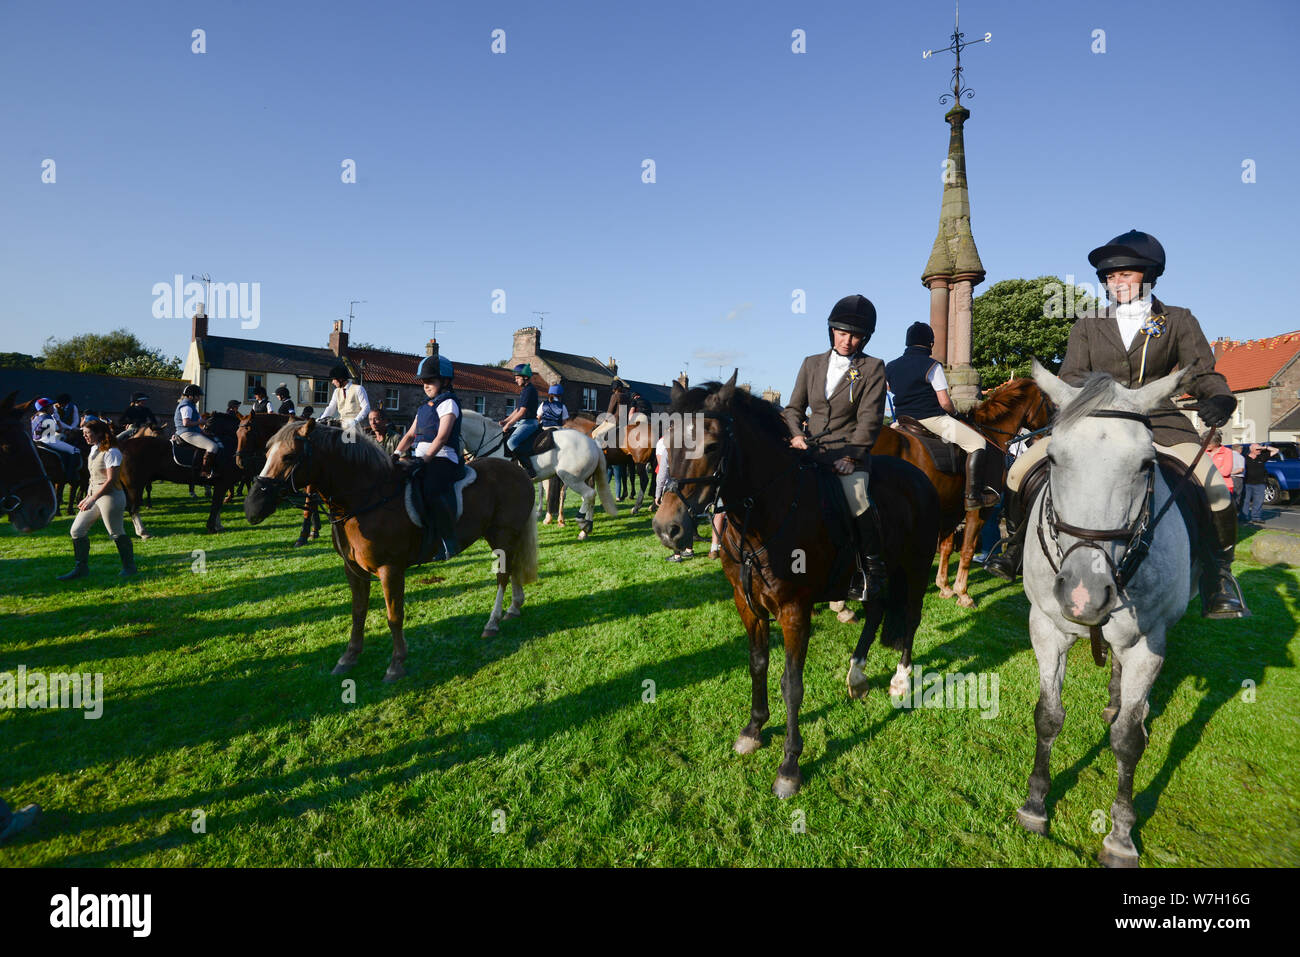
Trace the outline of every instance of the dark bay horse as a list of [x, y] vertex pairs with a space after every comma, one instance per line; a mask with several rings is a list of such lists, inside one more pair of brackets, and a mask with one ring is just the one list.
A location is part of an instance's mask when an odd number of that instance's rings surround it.
[[28, 420], [31, 413], [31, 402], [15, 405], [16, 391], [9, 394], [0, 404], [0, 508], [18, 530], [25, 533], [36, 531], [47, 526], [55, 516], [59, 503], [53, 486], [44, 469], [29, 431]]
[[[34, 443], [46, 475], [55, 487], [56, 507], [55, 518], [62, 512], [63, 490], [68, 488], [68, 512], [75, 515], [79, 501], [78, 494], [85, 495], [81, 490], [83, 486], [88, 487], [88, 474], [84, 464], [87, 456], [83, 453], [81, 474], [68, 475], [64, 456], [43, 443]], [[83, 482], [82, 473], [86, 476]]]
[[[384, 680], [389, 683], [404, 676], [407, 651], [403, 629], [406, 568], [418, 562], [424, 530], [413, 522], [406, 497], [408, 476], [377, 443], [363, 434], [348, 433], [353, 441], [344, 441], [345, 431], [309, 420], [284, 424], [266, 446], [266, 463], [245, 496], [245, 515], [253, 525], [272, 514], [283, 491], [301, 491], [309, 486], [326, 501], [331, 518], [333, 544], [343, 561], [351, 593], [352, 635], [333, 673], [344, 674], [355, 665], [362, 653], [372, 574], [380, 578], [394, 650]], [[492, 564], [497, 584], [496, 601], [482, 637], [498, 634], [506, 583], [512, 584], [512, 602], [503, 617], [518, 617], [524, 598], [523, 585], [537, 581], [537, 532], [533, 485], [521, 468], [507, 459], [485, 458], [474, 461], [475, 480], [463, 488], [463, 510], [455, 529], [462, 551], [481, 537], [493, 551]]]
[[[872, 455], [888, 455], [904, 459], [921, 470], [938, 491], [941, 516], [936, 584], [943, 598], [956, 597], [960, 607], [973, 608], [976, 604], [967, 591], [970, 566], [978, 543], [986, 509], [965, 510], [965, 475], [939, 471], [924, 444], [912, 435], [895, 428], [885, 428], [872, 448]], [[994, 390], [964, 419], [995, 446], [1000, 454], [1005, 455], [1008, 444], [1023, 427], [1035, 432], [1048, 424], [1054, 407], [1032, 379], [1013, 379]], [[948, 565], [955, 546], [956, 529], [964, 520], [965, 530], [959, 557], [958, 571], [952, 588], [948, 588]]]
[[[803, 674], [814, 602], [844, 599], [854, 565], [847, 532], [823, 510], [823, 488], [838, 481], [809, 454], [790, 448], [788, 430], [776, 407], [735, 387], [735, 374], [726, 385], [714, 382], [688, 392], [674, 384], [671, 411], [682, 415], [668, 430], [670, 478], [652, 526], [665, 546], [679, 551], [689, 546], [706, 506], [721, 497], [728, 511], [720, 558], [748, 636], [752, 694], [750, 719], [733, 746], [740, 755], [760, 748], [762, 729], [769, 716], [767, 682], [770, 618], [779, 620], [785, 648], [785, 670], [780, 682], [788, 716], [783, 759], [772, 791], [780, 798], [792, 796], [803, 783], [798, 761], [803, 747], [797, 720], [803, 697]], [[864, 623], [847, 675], [851, 694], [859, 698], [867, 692], [862, 666], [879, 627], [883, 644], [903, 654], [894, 684], [901, 693], [921, 610], [939, 530], [937, 495], [921, 471], [897, 458], [872, 457], [869, 494], [881, 520], [888, 584], [884, 593], [864, 606]]]
[[[212, 479], [201, 479], [197, 468], [180, 467], [174, 460], [171, 440], [155, 434], [138, 434], [119, 444], [123, 455], [121, 478], [127, 501], [127, 511], [139, 536], [148, 537], [139, 513], [143, 491], [153, 482], [162, 480], [185, 485], [211, 485], [212, 495], [206, 529], [210, 534], [226, 531], [220, 517], [222, 504], [240, 476], [234, 458], [237, 436], [238, 417], [222, 412], [210, 414], [205, 422], [204, 431], [222, 442], [223, 450], [217, 457]], [[203, 454], [199, 449], [194, 460], [200, 462]]]

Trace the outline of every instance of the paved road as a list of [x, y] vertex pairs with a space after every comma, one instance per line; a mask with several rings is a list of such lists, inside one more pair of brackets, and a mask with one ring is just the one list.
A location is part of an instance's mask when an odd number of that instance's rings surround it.
[[1300, 533], [1300, 505], [1289, 504], [1282, 506], [1265, 506], [1262, 513], [1262, 517], [1265, 528]]

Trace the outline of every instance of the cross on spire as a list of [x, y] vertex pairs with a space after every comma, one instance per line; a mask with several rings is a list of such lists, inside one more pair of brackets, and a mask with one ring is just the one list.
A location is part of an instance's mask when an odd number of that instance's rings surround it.
[[[959, 0], [958, 1], [956, 11], [954, 32], [951, 36], [951, 45], [937, 52], [953, 52], [956, 57], [956, 64], [952, 72], [953, 78], [952, 92], [943, 94], [940, 98], [940, 104], [946, 104], [950, 98], [958, 104], [963, 96], [969, 99], [974, 96], [974, 91], [964, 85], [962, 78], [962, 69], [960, 61], [960, 53], [964, 48], [977, 42], [991, 42], [991, 33], [985, 33], [979, 40], [965, 41], [959, 26]], [[936, 51], [932, 49], [923, 51], [922, 55], [923, 59], [931, 57]]]

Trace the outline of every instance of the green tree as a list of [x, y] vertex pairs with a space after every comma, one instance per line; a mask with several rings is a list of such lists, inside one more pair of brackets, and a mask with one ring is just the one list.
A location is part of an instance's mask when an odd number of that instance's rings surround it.
[[1058, 277], [1042, 276], [1033, 279], [1010, 279], [997, 282], [972, 301], [972, 364], [979, 373], [983, 387], [991, 388], [1011, 378], [1030, 375], [1031, 358], [1036, 358], [1055, 373], [1063, 361], [1070, 331], [1076, 316], [1095, 315], [1097, 303], [1082, 286], [1071, 288]]
[[141, 376], [180, 379], [182, 374], [183, 364], [179, 357], [165, 358], [161, 350], [152, 350], [109, 363], [105, 370], [111, 374], [122, 376]]
[[12, 352], [0, 352], [0, 368], [17, 369], [33, 369], [41, 367], [41, 359], [27, 354]]
[[80, 372], [105, 372], [111, 363], [149, 352], [136, 336], [123, 327], [104, 334], [88, 333], [61, 340], [47, 339], [43, 351], [44, 368]]

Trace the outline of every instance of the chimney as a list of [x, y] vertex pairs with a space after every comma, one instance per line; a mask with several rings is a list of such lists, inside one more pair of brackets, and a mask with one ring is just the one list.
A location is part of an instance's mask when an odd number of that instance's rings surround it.
[[426, 356], [439, 356], [439, 347], [436, 338], [430, 338], [426, 344]]
[[515, 331], [512, 359], [527, 360], [537, 356], [541, 343], [541, 331], [535, 327], [526, 327]]
[[609, 358], [608, 365], [612, 375], [618, 376], [618, 366], [614, 357], [610, 356]]
[[347, 350], [349, 335], [343, 331], [343, 320], [334, 320], [333, 329], [329, 338], [329, 347], [333, 354], [343, 359]]
[[192, 341], [208, 337], [208, 318], [205, 313], [203, 306], [200, 304], [192, 320]]
[[675, 381], [679, 383], [683, 389], [689, 389], [689, 380], [686, 372], [681, 372]]

